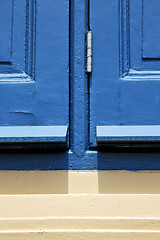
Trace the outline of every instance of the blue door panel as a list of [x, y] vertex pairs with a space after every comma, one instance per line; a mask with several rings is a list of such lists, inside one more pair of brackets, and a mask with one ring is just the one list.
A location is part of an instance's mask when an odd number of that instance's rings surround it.
[[101, 5], [97, 0], [91, 0], [90, 3], [90, 18], [91, 29], [93, 33], [93, 70], [91, 78], [90, 101], [91, 107], [90, 120], [90, 124], [91, 128], [90, 133], [91, 138], [90, 140], [93, 147], [96, 143], [96, 135], [95, 133], [97, 125], [119, 125], [119, 104], [117, 100], [118, 96], [118, 88], [119, 68], [119, 38], [118, 34], [119, 30], [119, 21], [118, 16], [119, 10], [118, 5], [118, 1], [114, 0], [108, 0], [106, 5], [104, 0]]
[[35, 71], [37, 92], [36, 97], [36, 108], [35, 112], [37, 117], [37, 124], [40, 125], [68, 125], [68, 114], [69, 84], [69, 45], [69, 18], [68, 0], [54, 1], [48, 0], [46, 1], [37, 1], [37, 19], [36, 26], [37, 24], [36, 39], [36, 62]]
[[160, 44], [159, 46], [160, 38], [159, 27], [160, 19], [160, 15], [159, 0], [154, 0], [150, 1], [146, 0], [143, 0], [143, 58], [152, 58], [157, 59], [155, 58], [160, 58]]
[[[159, 71], [159, 63], [158, 59], [159, 45], [159, 41], [160, 35], [158, 30], [160, 17], [159, 2], [158, 0], [151, 1], [147, 0], [141, 1], [143, 0], [136, 0], [132, 1], [121, 1], [119, 12], [120, 16], [120, 34], [119, 32], [121, 44], [120, 48], [121, 54], [127, 54], [126, 62], [128, 62], [129, 66], [129, 70], [142, 71]], [[121, 59], [124, 59], [123, 55]]]
[[142, 1], [136, 0], [122, 0], [120, 1], [114, 0], [102, 1], [100, 6], [97, 0], [91, 0], [90, 16], [91, 28], [93, 35], [93, 71], [91, 79], [90, 100], [91, 105], [90, 124], [90, 140], [91, 146], [96, 146], [96, 126], [120, 126], [124, 125], [128, 126], [133, 125], [133, 126], [142, 125], [148, 126], [153, 125], [160, 125], [160, 74], [159, 43], [160, 34], [158, 30], [159, 26], [160, 13], [158, 0], [151, 1], [147, 0]]
[[20, 126], [27, 125], [35, 125], [34, 105], [35, 97], [34, 99], [35, 88], [35, 84], [33, 83], [0, 83], [0, 93], [1, 91], [0, 98], [0, 103], [1, 101], [0, 110], [0, 125], [3, 126], [17, 126], [22, 125]]
[[160, 87], [160, 81], [155, 81], [151, 79], [150, 80], [148, 79], [149, 80], [136, 81], [138, 80], [132, 81], [134, 80], [125, 81], [121, 81], [120, 88], [120, 93], [121, 97], [120, 104], [120, 124], [127, 125], [159, 125], [160, 123], [160, 97], [159, 93]]
[[4, 34], [0, 34], [0, 61], [5, 62], [10, 61], [11, 47], [11, 40], [12, 22], [12, 16], [13, 10], [12, 5], [12, 1], [1, 0], [1, 12], [3, 12], [3, 14], [0, 14], [0, 32]]
[[37, 0], [13, 0], [7, 1], [2, 0], [0, 4], [1, 8], [0, 25], [1, 36], [0, 37], [0, 94], [0, 126], [35, 126], [39, 125], [44, 126], [68, 126], [69, 122], [69, 0]]

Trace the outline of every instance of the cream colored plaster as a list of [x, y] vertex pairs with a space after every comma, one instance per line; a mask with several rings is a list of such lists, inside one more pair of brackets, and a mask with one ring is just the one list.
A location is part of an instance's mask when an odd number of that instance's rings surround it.
[[0, 240], [51, 240], [51, 239], [58, 240], [104, 240], [125, 240], [123, 239], [132, 240], [160, 240], [160, 194], [29, 194], [25, 195], [0, 195]]
[[99, 194], [97, 193], [104, 194], [160, 194], [160, 172], [158, 171], [133, 172], [129, 171], [0, 171], [0, 194]]
[[103, 218], [108, 217], [131, 218], [160, 218], [160, 194], [49, 194], [35, 194], [31, 195], [0, 195], [0, 218], [41, 218], [64, 217], [99, 217]]
[[98, 171], [69, 171], [68, 174], [69, 178], [68, 185], [68, 192], [71, 194], [95, 194], [99, 192], [98, 177]]
[[135, 232], [130, 230], [130, 231], [101, 231], [66, 231], [60, 230], [62, 231], [50, 231], [44, 232], [46, 231], [26, 232], [15, 232], [1, 233], [0, 231], [0, 239], [3, 240], [54, 240], [104, 240], [155, 240], [159, 240], [160, 238], [160, 232], [158, 231], [143, 231]]
[[43, 229], [43, 231], [47, 231], [53, 229], [59, 230], [63, 229], [68, 230], [110, 230], [127, 230], [131, 228], [131, 229], [135, 231], [138, 230], [154, 231], [159, 231], [160, 229], [160, 218], [119, 218], [113, 217], [115, 218], [109, 217], [54, 217], [50, 218], [0, 218], [0, 232], [3, 231], [35, 231]]

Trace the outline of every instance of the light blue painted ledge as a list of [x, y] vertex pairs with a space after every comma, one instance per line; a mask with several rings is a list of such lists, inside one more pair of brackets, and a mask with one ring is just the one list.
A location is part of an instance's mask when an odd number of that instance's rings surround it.
[[140, 126], [97, 126], [96, 129], [96, 135], [97, 145], [113, 142], [121, 142], [119, 143], [126, 142], [141, 142], [145, 143], [149, 142], [151, 143], [156, 142], [154, 143], [160, 142], [160, 125], [156, 125], [142, 126], [138, 125]]
[[[21, 146], [24, 148], [30, 144], [30, 147], [38, 146], [40, 147], [48, 146], [62, 148], [68, 148], [68, 127], [66, 126], [14, 126], [10, 127], [6, 126], [7, 127], [0, 127], [0, 146], [7, 148], [7, 147], [14, 146]], [[44, 146], [43, 145], [44, 142]]]

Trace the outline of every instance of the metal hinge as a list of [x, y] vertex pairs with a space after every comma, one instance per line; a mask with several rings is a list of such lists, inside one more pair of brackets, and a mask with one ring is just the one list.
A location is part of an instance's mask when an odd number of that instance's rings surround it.
[[92, 33], [93, 32], [89, 31], [87, 33], [87, 73], [90, 74], [91, 74], [92, 70]]

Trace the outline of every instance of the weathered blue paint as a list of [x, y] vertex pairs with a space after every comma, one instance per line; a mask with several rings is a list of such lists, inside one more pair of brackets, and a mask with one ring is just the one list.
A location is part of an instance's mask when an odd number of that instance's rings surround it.
[[160, 153], [156, 152], [147, 153], [141, 152], [137, 153], [134, 151], [129, 153], [121, 152], [122, 153], [116, 152], [105, 152], [87, 151], [81, 159], [82, 160], [78, 161], [75, 155], [70, 151], [56, 153], [46, 152], [38, 152], [40, 153], [35, 152], [31, 153], [30, 151], [23, 153], [22, 152], [2, 153], [0, 155], [0, 169], [3, 170], [129, 170], [133, 171], [142, 170], [160, 170]]
[[2, 47], [4, 52], [1, 52], [0, 59], [0, 126], [6, 126], [69, 126], [69, 1], [64, 0], [56, 1], [48, 0], [44, 1], [30, 0], [12, 0], [8, 2], [3, 0], [0, 4], [1, 6], [1, 19], [0, 28], [1, 33], [0, 42], [0, 51]]
[[83, 165], [82, 159], [85, 154], [85, 152], [88, 148], [88, 136], [89, 132], [88, 125], [88, 81], [86, 73], [86, 33], [88, 29], [88, 1], [84, 0], [80, 1], [76, 0], [74, 1], [70, 1], [70, 135], [71, 149], [75, 155], [76, 160]]
[[112, 125], [123, 126], [139, 125], [146, 126], [160, 124], [160, 73], [159, 69], [160, 59], [158, 59], [158, 53], [160, 33], [158, 31], [158, 27], [160, 15], [159, 6], [159, 1], [152, 1], [147, 0], [143, 1], [135, 0], [131, 1], [125, 0], [108, 0], [107, 5], [104, 0], [99, 7], [99, 1], [91, 0], [91, 27], [93, 34], [93, 68], [91, 92], [91, 146], [96, 146], [96, 126], [108, 126]]
[[[32, 13], [32, 18], [26, 18], [29, 29], [26, 33], [28, 41], [26, 59], [31, 59], [24, 64], [23, 53], [19, 59], [21, 68], [13, 68], [8, 64], [0, 64], [1, 73], [14, 73], [19, 75], [13, 76], [7, 75], [0, 76], [0, 112], [0, 124], [11, 126], [39, 126], [69, 125], [70, 139], [70, 150], [62, 152], [33, 151], [0, 153], [0, 170], [133, 170], [160, 170], [160, 156], [159, 149], [142, 149], [137, 148], [129, 151], [125, 148], [116, 150], [111, 149], [91, 150], [89, 143], [89, 129], [91, 129], [91, 145], [96, 144], [96, 126], [115, 125], [159, 125], [159, 118], [159, 59], [144, 60], [139, 51], [145, 41], [149, 44], [150, 40], [146, 35], [146, 40], [141, 41], [139, 28], [142, 17], [142, 1], [137, 0], [129, 1], [122, 1], [119, 6], [117, 0], [111, 0], [99, 2], [94, 0], [90, 0], [91, 8], [90, 14], [91, 29], [93, 33], [93, 74], [89, 81], [86, 74], [86, 50], [85, 39], [86, 33], [89, 29], [88, 4], [87, 0], [76, 0], [70, 1], [70, 24], [68, 24], [69, 10], [68, 1], [64, 0], [44, 0], [34, 1], [29, 0], [27, 7], [27, 13]], [[128, 9], [130, 9], [131, 18], [131, 44], [130, 49], [132, 57], [128, 61], [129, 33], [125, 30], [129, 27], [125, 25], [128, 14]], [[16, 8], [21, 8], [24, 17], [24, 1], [14, 0], [21, 5]], [[23, 69], [23, 64], [27, 66], [25, 71], [27, 75], [20, 76], [19, 70]], [[20, 50], [14, 45], [17, 52], [14, 56], [18, 56], [24, 46], [21, 42]], [[22, 33], [19, 32], [19, 41], [22, 41], [23, 25], [23, 20], [21, 26]], [[70, 69], [70, 81], [68, 81], [68, 65]], [[20, 31], [16, 24], [13, 31]], [[68, 61], [69, 50], [67, 45], [70, 44], [70, 57]], [[119, 49], [120, 53], [120, 74], [119, 71]], [[36, 15], [36, 24], [32, 24]], [[128, 71], [128, 66], [135, 66], [132, 68]], [[15, 57], [13, 62], [19, 62]], [[70, 104], [67, 103], [70, 95]], [[17, 23], [19, 18], [17, 14]]]

